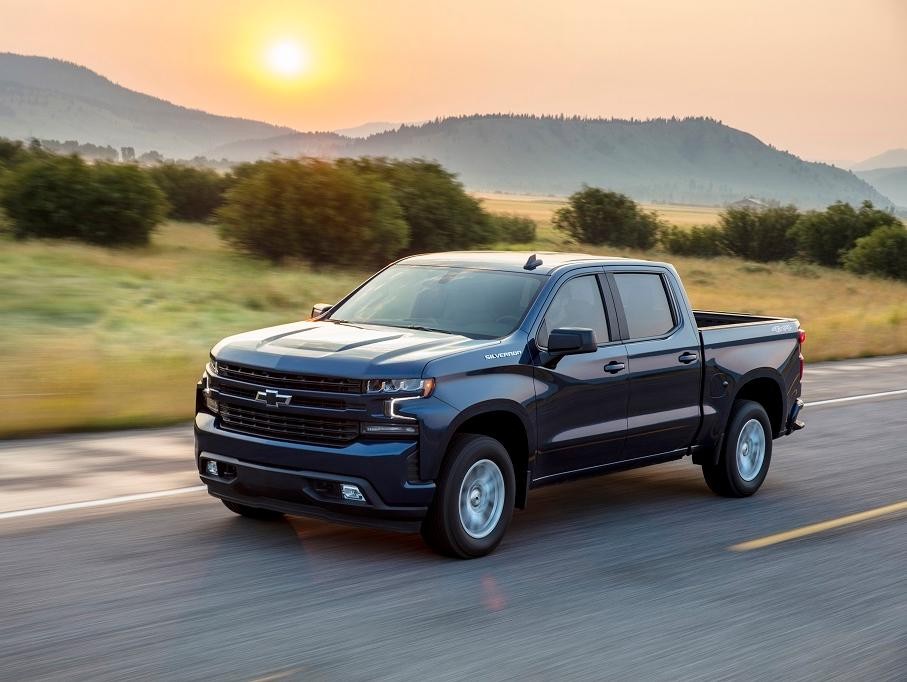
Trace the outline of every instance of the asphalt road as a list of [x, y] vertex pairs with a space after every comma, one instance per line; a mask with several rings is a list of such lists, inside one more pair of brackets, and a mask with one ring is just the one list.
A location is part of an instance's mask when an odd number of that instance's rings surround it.
[[[759, 495], [743, 500], [718, 499], [707, 490], [697, 467], [684, 461], [533, 491], [528, 510], [516, 514], [507, 537], [493, 556], [470, 562], [441, 559], [424, 548], [417, 536], [370, 531], [299, 519], [264, 524], [235, 517], [202, 492], [195, 490], [157, 499], [16, 516], [11, 511], [196, 485], [188, 428], [0, 443], [0, 679], [127, 679], [381, 679], [773, 679], [907, 680], [907, 510], [749, 551], [730, 550], [738, 543], [907, 500], [907, 393], [808, 406], [806, 430], [776, 442], [771, 472]], [[809, 403], [907, 388], [907, 356], [809, 366], [805, 398]]]

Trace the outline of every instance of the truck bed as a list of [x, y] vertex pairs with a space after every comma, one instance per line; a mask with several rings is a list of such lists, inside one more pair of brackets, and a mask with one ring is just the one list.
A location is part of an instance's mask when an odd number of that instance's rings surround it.
[[772, 322], [782, 323], [792, 321], [788, 318], [768, 317], [737, 313], [730, 313], [722, 312], [693, 310], [695, 320], [699, 329], [720, 327], [745, 324]]

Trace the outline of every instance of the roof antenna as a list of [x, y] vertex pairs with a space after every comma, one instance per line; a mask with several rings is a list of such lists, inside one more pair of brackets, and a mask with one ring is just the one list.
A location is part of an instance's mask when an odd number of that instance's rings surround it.
[[541, 259], [537, 258], [537, 254], [532, 254], [528, 259], [523, 268], [530, 271], [534, 269], [543, 264], [543, 262]]

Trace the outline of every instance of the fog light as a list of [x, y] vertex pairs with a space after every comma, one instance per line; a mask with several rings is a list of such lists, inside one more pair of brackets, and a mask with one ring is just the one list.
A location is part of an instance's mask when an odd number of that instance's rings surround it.
[[219, 473], [218, 463], [213, 460], [206, 460], [205, 466], [205, 470], [207, 474], [211, 476], [218, 477]]
[[418, 433], [418, 426], [410, 424], [409, 425], [393, 424], [366, 424], [362, 424], [362, 432], [368, 434], [395, 435], [393, 434], [414, 435]]
[[214, 414], [218, 414], [219, 410], [219, 405], [217, 401], [209, 395], [207, 393], [205, 396], [205, 402], [208, 410]]
[[349, 484], [341, 484], [341, 495], [343, 499], [348, 501], [365, 502], [365, 498], [358, 486]]

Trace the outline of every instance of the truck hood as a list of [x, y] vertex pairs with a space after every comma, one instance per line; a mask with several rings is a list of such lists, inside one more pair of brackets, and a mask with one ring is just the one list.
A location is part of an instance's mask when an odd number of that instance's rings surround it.
[[501, 340], [477, 340], [457, 335], [370, 325], [341, 324], [326, 322], [298, 322], [249, 332], [225, 338], [212, 349], [212, 354], [218, 361], [239, 363], [250, 366], [287, 372], [356, 378], [388, 378], [421, 377], [425, 365], [432, 360], [461, 352], [500, 345]]

